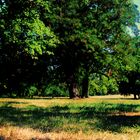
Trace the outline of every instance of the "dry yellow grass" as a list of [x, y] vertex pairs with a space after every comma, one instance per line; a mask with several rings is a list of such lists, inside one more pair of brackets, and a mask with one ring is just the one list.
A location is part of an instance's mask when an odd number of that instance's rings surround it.
[[[12, 106], [15, 107], [19, 108], [26, 107], [30, 105], [34, 105], [40, 107], [45, 107], [57, 105], [72, 104], [78, 104], [95, 103], [99, 103], [103, 102], [110, 103], [118, 103], [129, 104], [127, 103], [132, 104], [140, 104], [140, 101], [139, 100], [135, 100], [135, 103], [134, 100], [127, 100], [133, 98], [133, 96], [124, 96], [126, 97], [119, 95], [108, 95], [106, 96], [95, 96], [85, 99], [77, 99], [71, 100], [67, 98], [56, 98], [52, 99], [48, 98], [47, 99], [45, 98], [35, 99], [37, 98], [33, 99], [22, 99], [6, 98], [0, 98], [0, 103], [7, 102], [12, 102]], [[21, 104], [16, 104], [19, 103]]]
[[2, 126], [4, 127], [0, 127], [0, 134], [1, 138], [3, 135], [4, 140], [140, 140], [140, 134], [136, 133], [120, 134], [117, 133], [115, 134], [108, 132], [98, 132], [86, 134], [81, 133], [83, 132], [73, 133], [68, 133], [64, 132], [58, 133], [43, 133], [38, 130], [34, 130], [30, 128], [23, 128], [11, 126]]

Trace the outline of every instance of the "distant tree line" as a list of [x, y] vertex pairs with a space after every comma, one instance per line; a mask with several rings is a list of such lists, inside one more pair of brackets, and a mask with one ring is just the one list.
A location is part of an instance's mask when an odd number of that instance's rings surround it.
[[24, 97], [43, 96], [68, 96], [71, 98], [86, 98], [90, 95], [98, 95], [113, 94], [121, 92], [123, 94], [134, 94], [134, 97], [140, 93], [140, 56], [140, 42], [139, 31], [136, 22], [138, 23], [140, 15], [136, 5], [130, 0], [69, 0], [19, 0], [0, 0], [0, 96]]

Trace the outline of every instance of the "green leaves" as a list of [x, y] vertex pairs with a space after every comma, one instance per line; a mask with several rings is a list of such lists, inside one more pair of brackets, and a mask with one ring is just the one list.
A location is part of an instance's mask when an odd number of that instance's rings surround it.
[[[60, 78], [60, 80], [68, 84], [74, 81], [77, 85], [81, 86], [82, 80], [85, 76], [90, 77], [94, 73], [100, 73], [105, 74], [110, 69], [112, 69], [116, 76], [123, 71], [130, 71], [136, 69], [140, 61], [138, 53], [140, 49], [134, 45], [138, 41], [131, 41], [133, 40], [131, 36], [128, 32], [128, 28], [134, 24], [136, 15], [138, 14], [136, 8], [133, 3], [129, 0], [70, 0], [72, 1], [64, 0], [53, 0], [49, 1], [43, 0], [15, 0], [13, 1], [1, 1], [0, 8], [0, 46], [5, 52], [0, 56], [12, 61], [22, 63], [21, 58], [32, 62], [33, 67], [39, 64], [44, 71], [54, 71], [52, 75]], [[104, 82], [102, 88], [104, 93], [107, 93], [106, 87]], [[43, 76], [48, 74], [42, 73]], [[26, 71], [30, 71], [29, 67]], [[44, 68], [42, 68], [43, 64]]]
[[59, 41], [58, 40], [54, 34], [50, 29], [49, 27], [45, 27], [44, 23], [38, 19], [36, 19], [32, 22], [34, 23], [27, 23], [28, 28], [29, 28], [27, 32], [26, 31], [27, 35], [27, 40], [26, 38], [25, 42], [27, 45], [26, 51], [28, 52], [28, 50], [30, 54], [34, 56], [34, 55], [39, 54], [41, 55], [44, 51], [44, 53], [48, 51], [47, 49], [50, 49], [50, 47], [56, 47], [56, 45]]
[[[47, 0], [46, 2], [42, 0], [36, 0], [36, 7], [32, 2], [34, 1], [27, 1], [21, 2], [23, 1], [18, 1], [17, 5], [18, 4], [20, 3], [27, 6], [27, 5], [31, 8], [26, 7], [20, 11], [21, 10], [17, 8], [17, 11], [15, 8], [15, 13], [17, 13], [18, 14], [13, 16], [16, 17], [13, 19], [12, 17], [7, 20], [6, 18], [1, 21], [2, 22], [5, 24], [1, 25], [1, 30], [3, 27], [5, 39], [8, 45], [9, 44], [10, 46], [11, 42], [18, 50], [18, 47], [22, 48], [23, 50], [24, 51], [31, 55], [32, 58], [36, 58], [44, 53], [50, 54], [52, 48], [56, 47], [56, 44], [60, 43], [56, 36], [53, 32], [50, 27], [46, 26], [42, 20], [40, 19], [41, 11], [38, 11], [38, 8], [42, 6], [42, 7], [47, 13], [49, 10], [48, 4]], [[12, 3], [11, 4], [12, 7], [16, 6], [16, 4]], [[8, 6], [9, 10], [10, 10], [10, 5]], [[9, 13], [11, 12], [9, 11], [8, 11]]]

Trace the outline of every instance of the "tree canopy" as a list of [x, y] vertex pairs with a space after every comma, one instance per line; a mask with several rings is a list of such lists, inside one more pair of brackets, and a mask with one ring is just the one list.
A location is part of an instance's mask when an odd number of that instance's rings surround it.
[[[19, 0], [0, 0], [0, 7], [0, 61], [1, 68], [0, 73], [1, 77], [0, 82], [1, 91], [7, 90], [11, 92], [21, 89], [29, 86], [29, 90], [32, 85], [37, 85], [37, 88], [41, 89], [42, 85], [47, 87], [50, 83], [57, 85], [62, 85], [68, 89], [70, 98], [80, 97], [88, 97], [88, 89], [90, 80], [95, 79], [96, 74], [105, 76], [109, 78], [114, 78], [119, 81], [123, 72], [128, 71], [132, 71], [139, 68], [137, 66], [139, 61], [138, 50], [139, 52], [138, 31], [135, 22], [138, 21], [139, 15], [136, 5], [130, 0], [108, 0], [104, 1], [100, 0], [73, 0], [69, 1], [65, 0], [54, 0], [50, 1], [42, 0]], [[131, 28], [137, 36], [134, 39], [128, 31]]]

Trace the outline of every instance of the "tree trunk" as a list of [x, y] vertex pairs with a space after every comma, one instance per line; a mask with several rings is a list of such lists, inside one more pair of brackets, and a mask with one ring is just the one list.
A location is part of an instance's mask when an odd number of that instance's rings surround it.
[[82, 83], [82, 93], [81, 97], [84, 98], [88, 98], [88, 93], [89, 79], [89, 66], [86, 64], [84, 68], [85, 68], [85, 72], [84, 77]]
[[134, 93], [134, 99], [137, 99], [136, 93]]
[[87, 73], [83, 79], [82, 84], [82, 98], [88, 98], [88, 93], [89, 79], [88, 75]]
[[69, 93], [70, 99], [79, 98], [79, 93], [78, 88], [76, 82], [71, 82], [69, 88]]
[[138, 93], [138, 99], [140, 99], [140, 93]]

